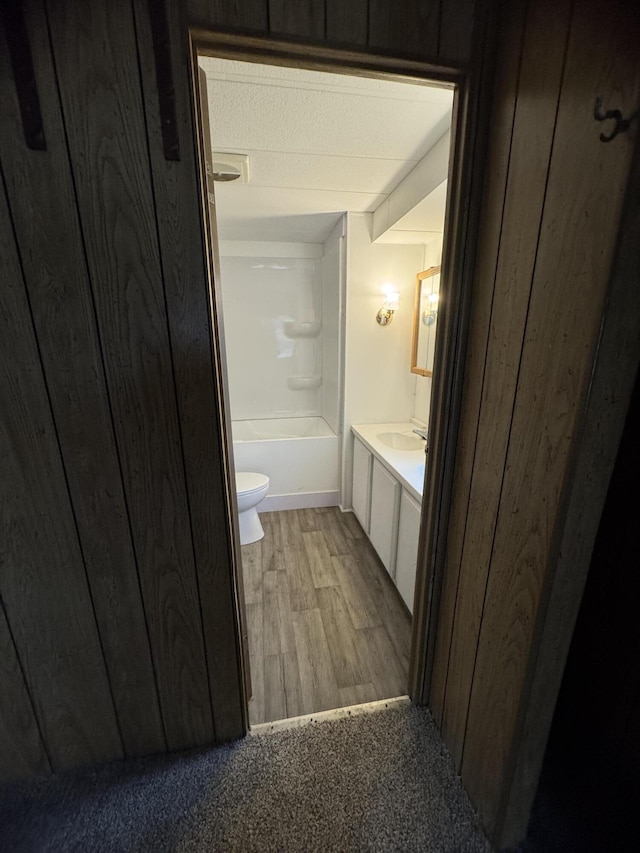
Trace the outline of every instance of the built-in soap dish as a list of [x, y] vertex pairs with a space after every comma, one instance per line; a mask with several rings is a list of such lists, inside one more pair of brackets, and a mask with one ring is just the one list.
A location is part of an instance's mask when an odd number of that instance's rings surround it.
[[319, 321], [300, 322], [294, 321], [288, 321], [284, 323], [284, 332], [287, 337], [292, 338], [313, 338], [318, 336], [321, 328], [321, 322]]
[[318, 388], [321, 384], [321, 375], [315, 375], [313, 376], [292, 376], [287, 379], [287, 384], [290, 390], [305, 390]]

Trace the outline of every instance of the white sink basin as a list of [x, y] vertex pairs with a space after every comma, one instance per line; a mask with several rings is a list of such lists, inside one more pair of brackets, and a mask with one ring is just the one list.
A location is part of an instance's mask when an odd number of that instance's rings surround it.
[[414, 434], [409, 432], [385, 432], [377, 434], [377, 437], [383, 444], [395, 450], [412, 451], [424, 449], [425, 443], [421, 438]]

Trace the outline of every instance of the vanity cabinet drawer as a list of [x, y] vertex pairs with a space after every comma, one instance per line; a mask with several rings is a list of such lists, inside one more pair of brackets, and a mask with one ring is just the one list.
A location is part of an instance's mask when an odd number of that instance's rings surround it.
[[371, 501], [369, 538], [385, 567], [393, 579], [395, 575], [396, 552], [398, 537], [398, 515], [402, 488], [400, 484], [377, 459], [373, 459], [373, 466], [371, 492]]
[[373, 455], [358, 438], [354, 438], [352, 504], [353, 510], [367, 536], [370, 528], [370, 508], [371, 482]]

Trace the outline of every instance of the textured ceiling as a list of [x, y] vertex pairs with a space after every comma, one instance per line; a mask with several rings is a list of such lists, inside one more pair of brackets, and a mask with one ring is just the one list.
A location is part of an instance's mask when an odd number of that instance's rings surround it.
[[[219, 235], [224, 240], [269, 240], [322, 242], [343, 211], [373, 212], [450, 126], [452, 90], [417, 84], [202, 57], [198, 61], [206, 72], [213, 151], [249, 154], [249, 183], [215, 184]], [[404, 227], [415, 232], [441, 230], [444, 213], [443, 192], [412, 211]]]

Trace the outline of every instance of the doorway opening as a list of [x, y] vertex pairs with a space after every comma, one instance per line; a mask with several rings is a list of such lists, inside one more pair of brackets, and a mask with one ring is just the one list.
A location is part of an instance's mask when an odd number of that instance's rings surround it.
[[225, 49], [198, 49], [199, 101], [215, 279], [214, 310], [228, 384], [227, 435], [240, 508], [237, 579], [240, 619], [245, 623], [245, 676], [250, 672], [248, 712], [250, 725], [406, 695], [420, 646], [410, 617], [426, 598], [425, 560], [417, 560], [420, 531], [425, 528], [424, 489], [434, 369], [434, 345], [441, 302], [447, 298], [446, 282], [439, 288], [451, 176], [452, 128], [456, 122], [455, 84], [409, 72], [402, 75], [313, 63], [247, 53], [226, 43]]

